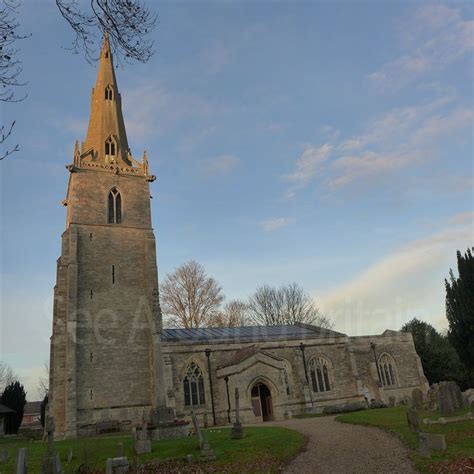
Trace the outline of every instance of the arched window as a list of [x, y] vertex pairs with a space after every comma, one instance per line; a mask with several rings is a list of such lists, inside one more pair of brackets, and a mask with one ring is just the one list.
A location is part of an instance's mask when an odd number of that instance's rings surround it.
[[113, 100], [113, 87], [112, 89], [111, 85], [107, 85], [105, 89], [105, 100]]
[[312, 388], [314, 392], [325, 392], [331, 390], [331, 385], [329, 372], [330, 366], [329, 362], [323, 357], [314, 357], [310, 362], [310, 374], [311, 378]]
[[385, 353], [379, 357], [378, 365], [379, 363], [379, 370], [382, 386], [392, 386], [397, 384], [396, 380], [395, 363], [392, 357], [389, 354]]
[[110, 192], [108, 198], [108, 224], [120, 224], [122, 221], [121, 200], [121, 196], [119, 191], [114, 187]]
[[108, 156], [115, 156], [116, 154], [116, 145], [115, 141], [112, 137], [108, 137], [106, 141], [105, 142], [105, 155]]
[[191, 362], [188, 367], [183, 382], [184, 396], [185, 402], [185, 406], [196, 406], [205, 404], [205, 398], [204, 379], [201, 368], [195, 362]]

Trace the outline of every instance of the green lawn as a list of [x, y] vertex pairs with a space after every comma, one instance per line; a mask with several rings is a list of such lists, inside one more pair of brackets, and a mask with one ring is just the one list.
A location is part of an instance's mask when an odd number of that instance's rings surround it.
[[[245, 429], [246, 437], [239, 440], [229, 440], [229, 428], [221, 428], [209, 429], [209, 441], [217, 457], [216, 461], [205, 465], [199, 464], [194, 467], [215, 472], [277, 472], [280, 465], [295, 456], [302, 448], [306, 441], [302, 434], [285, 428], [273, 427], [250, 427]], [[128, 436], [103, 436], [91, 438], [60, 441], [55, 442], [55, 450], [59, 453], [64, 473], [74, 473], [85, 459], [90, 467], [105, 470], [105, 458], [116, 456], [117, 442], [123, 442], [125, 455], [132, 461], [132, 438]], [[176, 460], [179, 464], [186, 455], [192, 454], [198, 464], [199, 452], [197, 437], [193, 436], [185, 438], [152, 442], [152, 453], [138, 456], [138, 463], [142, 464], [160, 460]], [[28, 447], [28, 471], [34, 473], [40, 472], [41, 460], [46, 451], [46, 443], [41, 441], [31, 442], [24, 440], [15, 440], [11, 438], [0, 439], [0, 450], [9, 449], [10, 457], [8, 462], [0, 465], [0, 474], [13, 473], [16, 453], [19, 447]], [[73, 449], [74, 459], [70, 464], [66, 463], [69, 448]], [[191, 466], [182, 465], [189, 472]]]
[[[406, 407], [366, 410], [338, 416], [336, 420], [341, 422], [373, 426], [388, 430], [397, 434], [403, 439], [412, 450], [412, 457], [417, 468], [422, 472], [436, 472], [444, 466], [461, 458], [474, 457], [474, 420], [470, 420], [445, 424], [423, 425], [422, 431], [426, 432], [444, 434], [446, 439], [447, 450], [443, 452], [432, 452], [431, 459], [426, 460], [420, 457], [417, 452], [418, 444], [417, 436], [409, 430], [406, 420]], [[433, 411], [420, 411], [420, 419], [428, 418], [435, 419], [440, 417], [440, 413]], [[467, 409], [458, 411], [456, 415], [468, 413]]]

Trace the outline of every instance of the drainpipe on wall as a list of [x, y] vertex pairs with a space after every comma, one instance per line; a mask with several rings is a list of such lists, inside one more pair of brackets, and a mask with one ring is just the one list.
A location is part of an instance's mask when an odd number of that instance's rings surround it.
[[216, 424], [215, 407], [214, 402], [213, 385], [212, 380], [211, 369], [210, 356], [212, 351], [208, 348], [205, 350], [205, 354], [207, 358], [208, 366], [209, 380], [211, 397], [212, 413], [213, 417], [213, 421], [214, 427]]
[[314, 404], [312, 396], [312, 391], [309, 379], [306, 361], [305, 352], [305, 346], [302, 341], [300, 344], [300, 349], [302, 352], [303, 362], [304, 366], [305, 376], [308, 386], [309, 393], [312, 406], [314, 406]]
[[229, 383], [229, 378], [227, 375], [224, 379], [224, 380], [226, 384], [227, 399], [228, 403], [228, 409], [227, 414], [228, 422], [231, 423], [231, 419], [230, 415], [231, 411], [230, 399], [229, 388], [228, 381]]

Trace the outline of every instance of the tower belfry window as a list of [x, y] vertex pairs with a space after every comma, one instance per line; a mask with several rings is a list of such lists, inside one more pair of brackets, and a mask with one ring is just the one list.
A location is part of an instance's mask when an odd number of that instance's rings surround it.
[[119, 224], [122, 222], [121, 201], [121, 196], [119, 191], [114, 187], [110, 192], [108, 198], [108, 224]]
[[105, 100], [113, 100], [113, 89], [111, 85], [107, 85], [107, 87], [105, 89]]
[[108, 137], [105, 143], [105, 155], [108, 156], [115, 156], [116, 154], [116, 144], [113, 138], [112, 137]]

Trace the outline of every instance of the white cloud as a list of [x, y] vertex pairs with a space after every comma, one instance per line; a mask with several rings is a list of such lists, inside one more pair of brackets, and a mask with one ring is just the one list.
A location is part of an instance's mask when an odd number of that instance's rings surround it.
[[471, 129], [473, 117], [472, 110], [456, 103], [456, 98], [451, 94], [445, 94], [431, 101], [411, 106], [396, 108], [369, 122], [361, 134], [318, 146], [308, 144], [302, 156], [296, 161], [294, 172], [284, 177], [295, 184], [286, 191], [286, 198], [293, 198], [298, 190], [305, 187], [312, 179], [326, 177], [320, 185], [332, 191], [342, 188], [352, 183], [361, 182], [366, 183], [369, 178], [374, 186], [380, 181], [371, 179], [375, 176], [383, 177], [409, 166], [415, 165], [437, 156], [436, 147], [442, 140]]
[[293, 220], [288, 218], [282, 217], [278, 217], [280, 218], [275, 218], [262, 221], [261, 224], [262, 227], [265, 232], [272, 232], [287, 226], [293, 222]]
[[380, 70], [374, 72], [369, 77], [378, 88], [385, 91], [391, 91], [399, 89], [416, 79], [431, 72], [444, 69], [454, 62], [474, 52], [474, 21], [468, 20], [463, 20], [458, 9], [440, 5], [426, 5], [416, 10], [412, 20], [407, 23], [403, 30], [406, 46], [409, 50], [397, 58], [383, 65]]
[[[446, 229], [427, 237], [409, 243], [371, 265], [365, 270], [347, 282], [322, 295], [318, 300], [320, 307], [334, 319], [338, 329], [351, 334], [378, 333], [388, 328], [397, 330], [405, 322], [414, 317], [419, 317], [437, 325], [446, 326], [447, 322], [440, 317], [444, 314], [444, 279], [455, 263], [457, 249], [466, 249], [472, 242], [472, 223], [464, 223], [465, 214], [452, 217]], [[456, 221], [460, 225], [452, 225]]]
[[221, 155], [214, 158], [210, 159], [205, 162], [205, 171], [207, 175], [212, 176], [218, 176], [227, 175], [237, 166], [239, 162], [238, 158], [232, 155]]

